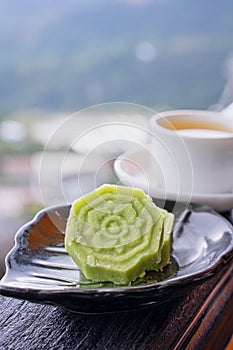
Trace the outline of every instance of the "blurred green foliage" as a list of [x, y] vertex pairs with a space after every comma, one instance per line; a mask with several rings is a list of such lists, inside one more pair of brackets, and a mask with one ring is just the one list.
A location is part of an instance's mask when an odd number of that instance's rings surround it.
[[27, 140], [20, 142], [15, 143], [11, 143], [3, 141], [0, 140], [0, 156], [3, 155], [22, 155], [20, 154], [28, 155], [33, 154], [37, 152], [43, 151], [43, 146], [39, 143]]
[[[233, 32], [233, 2], [229, 0], [221, 2], [214, 0], [163, 0], [138, 2], [130, 1], [116, 1], [96, 0], [88, 1], [62, 0], [52, 1], [42, 0], [38, 2], [27, 0], [16, 1], [10, 0], [2, 0], [0, 6], [0, 109], [3, 113], [31, 108], [73, 111], [97, 103], [117, 101], [132, 102], [155, 108], [167, 108], [186, 107], [205, 108], [217, 102], [225, 83], [225, 78], [223, 73], [225, 62], [233, 48], [232, 36]], [[136, 52], [139, 44], [145, 41], [151, 43], [157, 51], [154, 59], [149, 62], [144, 62], [137, 58]]]

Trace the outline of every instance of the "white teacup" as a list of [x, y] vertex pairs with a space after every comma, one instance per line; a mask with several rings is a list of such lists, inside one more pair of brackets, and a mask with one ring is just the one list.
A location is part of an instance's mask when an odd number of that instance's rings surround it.
[[[152, 133], [151, 152], [156, 162], [159, 166], [163, 177], [162, 181], [166, 191], [189, 193], [221, 193], [233, 191], [233, 117], [211, 111], [195, 110], [175, 110], [156, 114], [151, 118], [150, 123]], [[161, 175], [159, 180], [161, 182]]]

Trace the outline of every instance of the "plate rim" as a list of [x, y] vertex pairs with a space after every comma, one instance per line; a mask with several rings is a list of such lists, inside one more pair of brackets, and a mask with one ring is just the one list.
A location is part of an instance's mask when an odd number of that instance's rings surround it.
[[132, 286], [128, 285], [124, 286], [114, 286], [114, 288], [109, 287], [93, 288], [81, 288], [73, 287], [65, 288], [61, 287], [58, 289], [27, 288], [18, 286], [16, 287], [4, 282], [4, 280], [10, 272], [10, 261], [14, 252], [16, 252], [19, 246], [20, 237], [24, 235], [25, 233], [30, 234], [30, 228], [34, 225], [45, 215], [49, 212], [61, 211], [69, 208], [72, 204], [67, 204], [65, 205], [58, 205], [42, 209], [35, 215], [33, 219], [23, 225], [17, 232], [15, 236], [15, 243], [13, 247], [6, 256], [5, 263], [6, 271], [0, 282], [0, 295], [16, 294], [24, 296], [30, 293], [37, 297], [40, 296], [39, 300], [43, 295], [47, 296], [73, 294], [84, 296], [96, 295], [103, 296], [111, 295], [112, 296], [122, 294], [129, 294], [133, 292], [135, 294], [149, 291], [162, 290], [168, 287], [174, 287], [178, 284], [183, 284], [187, 285], [196, 283], [207, 279], [223, 268], [229, 261], [233, 259], [233, 226], [231, 222], [218, 213], [211, 209], [209, 211], [220, 217], [229, 227], [232, 237], [232, 244], [219, 256], [217, 261], [206, 269], [196, 273], [187, 275], [188, 276], [173, 277], [157, 282], [146, 285], [138, 286]]
[[[115, 159], [114, 164], [114, 169], [117, 173], [117, 177], [120, 172], [120, 171], [125, 173], [125, 172], [119, 164], [123, 161], [130, 161], [130, 157], [135, 154], [139, 152], [147, 153], [150, 157], [150, 153], [149, 149], [145, 148], [144, 149], [140, 149], [127, 151], [123, 153]], [[206, 198], [211, 197], [216, 198], [216, 196], [220, 198], [232, 198], [233, 200], [233, 191], [231, 192], [209, 192], [204, 193], [198, 192], [192, 192], [191, 197], [194, 198]], [[174, 191], [167, 191], [164, 193], [172, 195], [173, 197], [177, 197], [178, 193]], [[166, 191], [162, 188], [158, 188], [158, 194], [159, 192], [163, 192]], [[189, 194], [185, 193], [180, 195], [182, 196], [187, 197], [191, 196]], [[128, 173], [127, 174], [130, 176]]]

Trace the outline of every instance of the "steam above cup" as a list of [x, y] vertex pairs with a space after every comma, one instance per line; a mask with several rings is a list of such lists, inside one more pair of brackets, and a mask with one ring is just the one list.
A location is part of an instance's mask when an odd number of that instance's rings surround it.
[[210, 111], [198, 110], [174, 110], [156, 114], [151, 118], [150, 123], [152, 135], [151, 150], [152, 157], [161, 170], [158, 179], [166, 191], [184, 193], [224, 193], [233, 191], [233, 119], [223, 114]]

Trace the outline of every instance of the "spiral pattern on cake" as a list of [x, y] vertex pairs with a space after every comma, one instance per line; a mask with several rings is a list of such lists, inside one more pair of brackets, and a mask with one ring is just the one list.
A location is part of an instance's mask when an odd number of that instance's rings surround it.
[[158, 269], [161, 259], [161, 251], [164, 235], [163, 233], [165, 216], [165, 211], [154, 205], [151, 198], [141, 190], [127, 187], [112, 185], [104, 185], [94, 191], [80, 198], [73, 203], [68, 220], [65, 241], [65, 247], [68, 252], [87, 278], [96, 281], [109, 281], [119, 284], [128, 284], [140, 275], [144, 274], [145, 271]]

